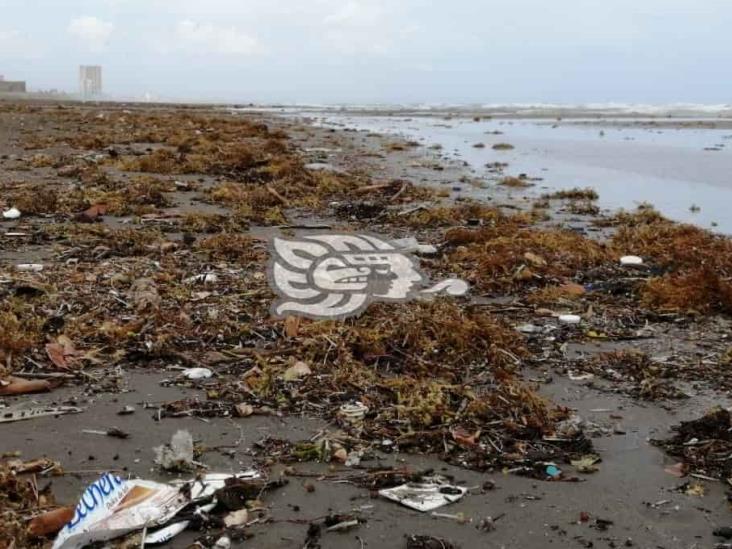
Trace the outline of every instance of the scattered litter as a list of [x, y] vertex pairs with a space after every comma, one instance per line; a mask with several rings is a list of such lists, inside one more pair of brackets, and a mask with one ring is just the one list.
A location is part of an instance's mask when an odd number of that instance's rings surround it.
[[369, 408], [364, 404], [360, 402], [358, 402], [351, 404], [345, 404], [340, 407], [338, 415], [345, 421], [350, 424], [358, 427], [358, 426], [362, 425], [364, 419], [369, 410]]
[[234, 511], [230, 513], [224, 517], [224, 523], [226, 527], [234, 527], [243, 525], [247, 523], [249, 515], [247, 509], [239, 509], [241, 510]]
[[184, 377], [190, 380], [198, 380], [211, 378], [213, 374], [212, 370], [207, 368], [199, 367], [190, 368], [183, 371], [182, 374]]
[[457, 546], [451, 542], [445, 539], [426, 535], [408, 535], [407, 540], [406, 549], [457, 549]]
[[571, 461], [571, 465], [576, 468], [578, 472], [583, 473], [592, 473], [597, 472], [600, 468], [596, 465], [600, 460], [600, 456], [592, 454], [583, 456], [579, 459]]
[[82, 430], [83, 433], [88, 434], [93, 434], [107, 436], [115, 438], [119, 438], [124, 439], [129, 438], [130, 434], [118, 428], [114, 427], [106, 430], [92, 430], [88, 429]]
[[56, 416], [75, 413], [80, 413], [83, 411], [81, 408], [69, 406], [60, 406], [56, 407], [43, 407], [11, 410], [7, 409], [0, 411], [0, 423], [4, 423], [11, 422], [34, 419], [41, 417]]
[[431, 511], [447, 504], [456, 502], [463, 497], [468, 489], [450, 484], [442, 477], [437, 476], [433, 477], [425, 477], [422, 482], [411, 482], [392, 488], [380, 490], [379, 495], [413, 509], [423, 512]]
[[283, 379], [286, 381], [294, 381], [296, 380], [312, 374], [310, 367], [304, 362], [298, 361], [284, 372]]
[[561, 323], [570, 324], [578, 324], [581, 322], [581, 318], [579, 315], [569, 314], [558, 315], [558, 319]]
[[396, 247], [407, 253], [415, 253], [419, 255], [432, 255], [436, 254], [438, 250], [434, 245], [420, 244], [416, 238], [412, 237], [392, 240], [391, 243]]
[[543, 330], [541, 327], [533, 324], [523, 324], [516, 327], [516, 330], [522, 333], [529, 334], [535, 333], [539, 333]]
[[628, 256], [624, 256], [620, 258], [620, 264], [624, 266], [638, 266], [643, 265], [644, 261], [642, 257], [630, 255]]
[[230, 549], [231, 547], [231, 538], [228, 536], [223, 536], [218, 539], [214, 545], [214, 549]]
[[135, 411], [135, 407], [130, 405], [126, 405], [123, 409], [118, 412], [118, 415], [129, 415], [134, 413]]
[[190, 284], [213, 284], [219, 281], [219, 277], [214, 273], [205, 273], [190, 277], [184, 280], [185, 283]]
[[620, 258], [620, 265], [631, 266], [643, 265], [643, 258], [636, 255], [625, 255]]
[[13, 207], [9, 209], [4, 211], [3, 212], [3, 218], [5, 219], [12, 220], [17, 219], [21, 217], [21, 213], [17, 208]]
[[360, 526], [360, 521], [357, 519], [352, 519], [348, 520], [344, 520], [326, 528], [327, 532], [342, 531], [346, 531], [354, 528]]
[[16, 270], [23, 272], [39, 272], [43, 271], [44, 267], [42, 264], [36, 264], [25, 263], [21, 264], [18, 264], [15, 266]]
[[191, 434], [187, 431], [183, 430], [179, 430], [173, 435], [169, 444], [158, 446], [153, 449], [156, 455], [155, 462], [167, 471], [190, 471], [194, 465], [194, 446]]
[[453, 520], [461, 524], [465, 524], [471, 522], [473, 519], [466, 517], [464, 513], [451, 514], [435, 512], [434, 511], [429, 515], [436, 518], [443, 518]]
[[557, 479], [561, 477], [562, 476], [562, 472], [555, 464], [551, 464], [546, 466], [545, 471], [546, 475], [551, 478], [553, 479]]
[[[193, 480], [179, 480], [167, 484], [137, 479], [126, 480], [111, 473], [106, 473], [88, 487], [82, 495], [70, 521], [58, 535], [52, 549], [80, 549], [88, 545], [114, 539], [136, 531], [147, 530], [144, 540], [145, 545], [165, 543], [187, 528], [193, 517], [212, 511], [219, 503], [218, 494], [231, 482], [260, 479], [258, 471], [250, 470], [237, 474], [209, 474]], [[246, 510], [227, 514], [227, 527], [243, 524], [246, 518]], [[182, 521], [171, 522], [185, 508], [192, 512], [181, 515]]]
[[594, 374], [590, 373], [575, 373], [571, 370], [568, 374], [569, 379], [573, 381], [585, 381], [594, 379]]
[[162, 525], [176, 515], [190, 501], [184, 492], [173, 486], [137, 479], [125, 480], [116, 475], [106, 473], [88, 487], [80, 499], [74, 517], [60, 532], [53, 545], [53, 549], [80, 549], [92, 543], [110, 540], [134, 531]]

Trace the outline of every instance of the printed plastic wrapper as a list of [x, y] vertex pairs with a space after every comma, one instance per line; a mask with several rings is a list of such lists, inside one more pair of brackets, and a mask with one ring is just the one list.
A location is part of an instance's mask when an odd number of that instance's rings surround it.
[[423, 512], [434, 510], [444, 505], [455, 502], [462, 498], [467, 491], [465, 488], [449, 484], [441, 476], [425, 478], [423, 483], [408, 483], [393, 488], [380, 490], [379, 495], [413, 509]]
[[190, 503], [201, 505], [194, 512], [209, 511], [216, 505], [215, 492], [224, 487], [228, 478], [259, 478], [260, 474], [254, 469], [235, 474], [211, 473], [195, 480], [173, 481], [170, 485], [139, 479], [126, 480], [107, 472], [85, 490], [75, 510], [73, 518], [59, 533], [52, 549], [80, 549], [91, 543], [111, 540], [145, 528], [150, 531], [144, 542], [152, 544], [165, 543], [184, 530], [191, 521], [185, 519], [175, 522], [174, 517]]
[[93, 542], [110, 540], [134, 531], [164, 524], [177, 514], [190, 501], [189, 497], [177, 487], [144, 480], [125, 480], [111, 473], [105, 473], [85, 490], [76, 508], [73, 519], [60, 531], [53, 545], [53, 549], [80, 549]]

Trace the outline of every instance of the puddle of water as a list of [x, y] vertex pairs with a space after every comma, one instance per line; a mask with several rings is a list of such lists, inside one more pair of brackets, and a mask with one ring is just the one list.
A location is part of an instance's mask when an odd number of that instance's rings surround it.
[[[466, 161], [480, 176], [487, 176], [486, 163], [508, 162], [507, 176], [522, 173], [543, 179], [533, 191], [539, 194], [546, 191], [589, 186], [599, 191], [601, 207], [633, 209], [641, 203], [649, 202], [671, 219], [694, 224], [732, 235], [732, 217], [728, 212], [732, 199], [732, 130], [695, 127], [674, 128], [632, 127], [595, 121], [590, 125], [578, 125], [576, 119], [565, 123], [530, 119], [473, 121], [468, 119], [443, 119], [428, 117], [361, 116], [329, 113], [318, 120], [320, 125], [345, 127], [400, 136], [428, 145], [441, 144], [444, 155]], [[516, 148], [506, 151], [497, 151], [490, 148], [497, 143], [510, 143]], [[474, 148], [475, 143], [485, 143], [485, 148]]]

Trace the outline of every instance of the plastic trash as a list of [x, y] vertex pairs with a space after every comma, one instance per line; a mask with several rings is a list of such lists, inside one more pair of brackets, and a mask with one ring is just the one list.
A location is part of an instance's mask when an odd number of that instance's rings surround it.
[[432, 255], [436, 254], [438, 250], [434, 245], [426, 244], [420, 244], [415, 237], [409, 237], [405, 238], [392, 240], [391, 242], [394, 246], [407, 253], [415, 253], [419, 255]]
[[169, 444], [163, 445], [153, 448], [156, 455], [155, 462], [164, 469], [170, 471], [177, 471], [191, 469], [194, 463], [194, 448], [192, 436], [188, 431], [180, 430], [173, 435]]
[[620, 264], [624, 266], [636, 266], [643, 265], [644, 261], [642, 257], [630, 255], [628, 256], [624, 256], [620, 258]]
[[107, 472], [85, 490], [75, 510], [73, 518], [59, 533], [53, 545], [53, 549], [80, 549], [90, 544], [111, 540], [138, 530], [149, 529], [143, 543], [153, 545], [167, 542], [188, 527], [192, 517], [187, 512], [184, 520], [170, 523], [183, 508], [191, 510], [190, 505], [200, 504], [192, 510], [192, 515], [199, 515], [212, 510], [217, 504], [216, 497], [217, 491], [225, 487], [227, 480], [235, 478], [248, 479], [259, 479], [261, 474], [254, 470], [247, 470], [237, 474], [213, 473], [191, 480], [180, 480], [165, 484], [139, 479], [126, 480]]
[[164, 524], [178, 513], [191, 500], [181, 490], [172, 486], [144, 480], [125, 480], [118, 476], [110, 473], [105, 473], [85, 490], [76, 508], [73, 519], [60, 531], [53, 545], [53, 549], [80, 549], [95, 542], [111, 540], [137, 530]]
[[43, 271], [44, 267], [42, 264], [16, 264], [16, 270], [26, 272], [39, 272]]
[[45, 407], [14, 409], [6, 409], [0, 411], [0, 423], [4, 423], [13, 422], [51, 416], [58, 416], [73, 413], [79, 413], [83, 411], [81, 408], [68, 406], [58, 406], [56, 407]]
[[542, 331], [542, 328], [539, 326], [531, 324], [523, 324], [516, 327], [516, 329], [518, 332], [526, 334], [539, 333]]
[[222, 537], [218, 539], [214, 545], [214, 549], [230, 549], [231, 547], [231, 540], [229, 536], [222, 536]]
[[564, 315], [559, 315], [558, 320], [562, 323], [567, 324], [571, 324], [575, 325], [581, 323], [581, 318], [579, 315], [569, 314], [562, 314]]
[[304, 362], [298, 361], [287, 369], [284, 373], [283, 377], [285, 381], [294, 381], [302, 378], [312, 374], [310, 367]]
[[387, 499], [400, 503], [405, 506], [423, 512], [427, 512], [457, 501], [463, 497], [468, 489], [447, 483], [443, 477], [436, 476], [434, 477], [426, 477], [422, 483], [407, 483], [393, 488], [380, 490], [379, 495]]
[[186, 378], [190, 380], [194, 380], [207, 379], [212, 377], [213, 373], [211, 369], [200, 367], [191, 368], [184, 370], [182, 374]]
[[21, 213], [17, 208], [13, 207], [5, 211], [3, 211], [3, 215], [2, 213], [4, 219], [12, 220], [17, 219], [21, 217]]
[[218, 276], [214, 273], [204, 273], [187, 278], [184, 282], [188, 284], [211, 284], [215, 283], [219, 280]]
[[345, 404], [340, 407], [338, 414], [344, 421], [353, 425], [357, 426], [362, 424], [365, 417], [369, 410], [367, 406], [360, 402], [349, 404]]
[[546, 467], [545, 472], [547, 476], [553, 479], [555, 479], [561, 477], [562, 473], [562, 472], [556, 465], [552, 464], [551, 464]]

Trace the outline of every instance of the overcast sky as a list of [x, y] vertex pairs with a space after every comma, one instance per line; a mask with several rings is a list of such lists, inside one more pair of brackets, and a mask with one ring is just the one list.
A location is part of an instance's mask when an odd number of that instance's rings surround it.
[[149, 93], [168, 98], [272, 102], [479, 102], [535, 102], [732, 103], [732, 0], [19, 0], [0, 0], [0, 75], [26, 80], [33, 89], [57, 88], [76, 91], [78, 64], [102, 64], [106, 93], [138, 96]]

